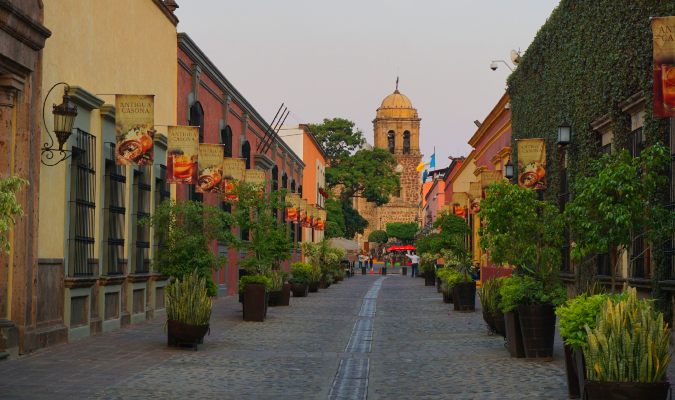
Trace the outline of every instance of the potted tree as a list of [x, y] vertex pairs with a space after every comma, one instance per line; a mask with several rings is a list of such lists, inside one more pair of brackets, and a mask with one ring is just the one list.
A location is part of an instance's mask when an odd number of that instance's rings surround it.
[[480, 289], [480, 298], [484, 320], [487, 324], [490, 331], [499, 335], [506, 336], [504, 315], [500, 308], [501, 298], [499, 291], [504, 278], [493, 278], [482, 282], [482, 285]]
[[669, 342], [671, 332], [663, 318], [663, 314], [655, 310], [652, 301], [638, 299], [636, 289], [630, 288], [626, 299], [615, 302], [608, 300], [603, 304], [594, 329], [586, 325], [587, 338], [583, 351], [586, 362], [586, 374], [588, 378], [584, 388], [585, 399], [593, 400], [645, 399], [664, 400], [668, 397], [670, 385], [665, 379], [671, 356]]
[[298, 262], [291, 265], [291, 278], [288, 280], [291, 285], [291, 290], [294, 297], [306, 297], [308, 293], [310, 277], [312, 271], [312, 267], [309, 263]]
[[554, 307], [564, 301], [566, 294], [560, 282], [559, 271], [563, 233], [562, 219], [557, 207], [550, 202], [538, 200], [535, 192], [503, 181], [486, 187], [486, 197], [482, 200], [479, 215], [483, 223], [480, 229], [481, 247], [489, 252], [491, 261], [499, 265], [507, 264], [514, 267], [514, 277], [505, 281], [500, 289], [502, 300], [501, 308], [505, 315], [508, 342], [513, 356], [519, 356], [517, 330], [514, 324], [517, 320], [521, 330], [524, 355], [530, 358], [552, 358], [555, 330], [555, 320]]
[[212, 307], [211, 299], [208, 294], [207, 280], [196, 270], [180, 278], [176, 278], [168, 285], [166, 293], [167, 334], [169, 346], [189, 345], [194, 347], [203, 342], [203, 338], [209, 330], [209, 324]]
[[285, 272], [275, 269], [269, 271], [266, 275], [270, 279], [271, 283], [269, 295], [268, 305], [273, 307], [276, 306], [289, 306], [290, 290], [290, 285], [286, 282], [287, 276]]
[[243, 317], [244, 321], [249, 321], [262, 322], [266, 319], [269, 300], [269, 292], [272, 285], [271, 279], [263, 275], [257, 274], [255, 275], [247, 275], [240, 278], [240, 287], [243, 292]]

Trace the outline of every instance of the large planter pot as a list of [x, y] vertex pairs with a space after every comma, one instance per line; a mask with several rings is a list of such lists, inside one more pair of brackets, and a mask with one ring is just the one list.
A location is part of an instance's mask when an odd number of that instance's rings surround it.
[[507, 348], [511, 357], [518, 358], [522, 358], [526, 356], [524, 351], [521, 331], [520, 324], [517, 312], [509, 312], [504, 314], [505, 320], [505, 325]]
[[268, 293], [264, 284], [247, 284], [244, 290], [243, 313], [243, 319], [246, 321], [254, 321], [261, 322], [265, 320], [267, 312], [268, 300]]
[[442, 291], [443, 301], [445, 303], [452, 303], [453, 301], [453, 295], [451, 291]]
[[382, 271], [382, 275], [387, 275], [387, 267], [384, 267], [380, 270]]
[[291, 290], [291, 286], [289, 283], [285, 283], [282, 288], [282, 291], [281, 306], [289, 306], [290, 304]]
[[331, 282], [327, 280], [323, 279], [319, 282], [319, 288], [322, 289], [327, 289], [331, 284]]
[[564, 347], [565, 362], [565, 366], [568, 390], [568, 397], [571, 399], [579, 399], [581, 395], [579, 380], [579, 375], [577, 369], [576, 361], [574, 353], [574, 348], [565, 344]]
[[489, 313], [485, 310], [483, 308], [482, 313], [483, 319], [486, 324], [487, 324], [489, 332], [494, 333], [495, 331], [494, 322], [494, 318], [493, 314]]
[[496, 313], [492, 313], [492, 321], [493, 319], [495, 333], [496, 333], [504, 337], [506, 336], [505, 319], [504, 313], [500, 312], [494, 312]]
[[453, 296], [454, 310], [456, 311], [471, 312], [475, 311], [475, 303], [476, 285], [475, 280], [471, 282], [463, 282], [455, 284], [453, 288]]
[[283, 294], [282, 290], [278, 290], [280, 291], [270, 291], [268, 297], [268, 306], [274, 307], [282, 305], [282, 300]]
[[291, 290], [293, 294], [294, 297], [306, 297], [308, 293], [310, 287], [306, 284], [291, 284]]
[[310, 282], [308, 285], [308, 291], [313, 293], [318, 292], [319, 287], [319, 283], [317, 282]]
[[407, 276], [407, 267], [402, 267], [402, 274], [403, 276]]
[[667, 400], [670, 386], [669, 382], [640, 383], [638, 382], [609, 382], [587, 381], [584, 390], [584, 398], [588, 400], [634, 400], [638, 399], [661, 400]]
[[436, 277], [436, 286], [437, 292], [441, 293], [442, 291], [442, 286], [441, 288], [442, 283], [440, 278]]
[[518, 305], [518, 313], [523, 340], [525, 354], [527, 358], [551, 358], [553, 354], [553, 350], [555, 331], [555, 323], [556, 319], [554, 311], [554, 307], [550, 304], [541, 304], [537, 305]]
[[435, 286], [435, 282], [436, 276], [435, 278], [435, 273], [430, 271], [426, 271], [424, 274], [425, 282], [425, 286]]
[[168, 346], [181, 346], [183, 345], [192, 346], [196, 349], [196, 345], [203, 343], [203, 338], [209, 330], [209, 325], [190, 325], [174, 320], [167, 320], [167, 339]]

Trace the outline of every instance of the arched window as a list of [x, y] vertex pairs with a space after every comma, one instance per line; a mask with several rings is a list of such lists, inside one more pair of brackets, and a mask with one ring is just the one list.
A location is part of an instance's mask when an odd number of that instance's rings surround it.
[[388, 148], [390, 153], [394, 154], [395, 152], [395, 133], [392, 129], [391, 131], [389, 131], [387, 136], [388, 144]]
[[403, 154], [410, 154], [410, 133], [409, 131], [405, 131], [403, 135]]
[[291, 181], [291, 185], [290, 189], [292, 193], [295, 193], [296, 187], [296, 183], [294, 179]]
[[194, 126], [199, 126], [199, 143], [204, 143], [204, 112], [202, 107], [199, 102], [195, 102], [190, 108], [189, 125]]
[[278, 174], [278, 167], [275, 165], [272, 169], [271, 175], [272, 183], [272, 191], [278, 191], [279, 187]]
[[303, 190], [303, 189], [302, 185], [299, 185], [298, 188], [298, 192], [301, 198], [302, 198]]
[[288, 177], [286, 173], [284, 172], [282, 175], [282, 186], [280, 186], [284, 189], [287, 189], [288, 187]]
[[224, 157], [232, 157], [233, 152], [232, 134], [232, 130], [228, 124], [224, 129], [221, 130], [221, 142], [224, 146]]
[[251, 169], [251, 147], [248, 141], [245, 141], [242, 147], [241, 153], [241, 157], [245, 159], [245, 165], [246, 169]]

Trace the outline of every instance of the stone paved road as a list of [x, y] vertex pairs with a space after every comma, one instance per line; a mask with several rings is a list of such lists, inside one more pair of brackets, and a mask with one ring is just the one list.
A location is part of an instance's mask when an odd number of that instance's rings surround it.
[[[352, 398], [361, 392], [371, 399], [563, 399], [566, 393], [559, 345], [554, 362], [529, 362], [509, 358], [501, 338], [487, 335], [479, 312], [467, 314], [453, 312], [432, 287], [425, 287], [422, 279], [394, 276], [382, 280], [379, 290], [371, 290], [379, 276], [358, 276], [305, 298], [292, 298], [290, 307], [272, 308], [265, 323], [241, 322], [241, 307], [233, 297], [215, 301], [211, 332], [197, 352], [186, 349], [167, 348], [161, 320], [152, 321], [121, 330], [46, 349], [15, 360], [0, 362], [0, 399], [287, 399]], [[369, 311], [375, 296], [374, 315]]]

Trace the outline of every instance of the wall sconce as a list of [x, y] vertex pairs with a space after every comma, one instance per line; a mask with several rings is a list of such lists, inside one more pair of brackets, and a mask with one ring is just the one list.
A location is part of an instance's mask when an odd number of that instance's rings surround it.
[[[70, 87], [66, 82], [59, 82], [50, 88], [45, 97], [42, 110], [44, 126], [49, 138], [49, 142], [45, 142], [41, 151], [41, 163], [48, 166], [54, 166], [72, 156], [72, 150], [66, 150], [63, 148], [72, 132], [74, 121], [77, 114], [77, 105], [73, 102], [68, 94]], [[47, 99], [52, 91], [59, 85], [65, 85], [64, 93], [61, 104], [57, 105], [53, 105], [52, 112], [54, 117], [53, 126], [53, 131], [58, 143], [58, 148], [55, 148], [54, 139], [45, 122], [45, 111]], [[59, 152], [61, 158], [57, 158], [55, 162], [55, 153]]]
[[509, 181], [512, 180], [515, 175], [514, 165], [512, 163], [510, 158], [504, 166], [505, 176]]
[[571, 141], [571, 139], [572, 131], [570, 125], [566, 123], [562, 123], [559, 127], [558, 125], [557, 134], [557, 141], [559, 145], [564, 146], [568, 145]]

